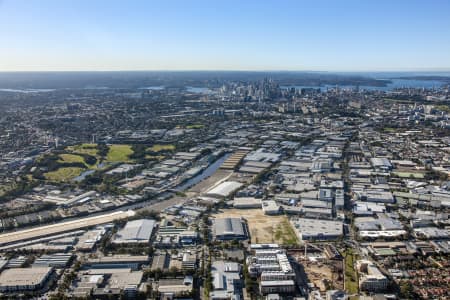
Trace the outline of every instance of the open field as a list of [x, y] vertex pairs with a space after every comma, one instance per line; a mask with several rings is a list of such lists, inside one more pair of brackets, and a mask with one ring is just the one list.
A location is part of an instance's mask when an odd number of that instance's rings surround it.
[[385, 127], [384, 126], [383, 131], [391, 133], [396, 132], [396, 129], [394, 128], [389, 127]]
[[134, 153], [133, 152], [132, 147], [129, 145], [110, 145], [109, 147], [109, 151], [107, 155], [106, 160], [109, 162], [126, 162], [130, 161], [129, 156]]
[[275, 239], [278, 241], [283, 241], [279, 244], [288, 245], [295, 245], [299, 243], [297, 236], [288, 219], [285, 217], [278, 225], [276, 228], [275, 235]]
[[266, 243], [293, 244], [297, 244], [298, 240], [291, 225], [286, 216], [282, 215], [276, 216], [268, 216], [263, 213], [262, 209], [224, 209], [218, 214], [214, 216], [219, 218], [228, 217], [243, 217], [247, 222], [252, 243]]
[[86, 154], [98, 157], [98, 153], [97, 144], [78, 144], [80, 145], [70, 146], [66, 148], [69, 151], [74, 152], [72, 153]]
[[80, 144], [77, 145], [66, 147], [65, 151], [69, 153], [57, 154], [57, 161], [58, 165], [52, 167], [50, 172], [45, 173], [44, 175], [47, 180], [57, 182], [67, 182], [80, 175], [84, 171], [101, 169], [110, 164], [107, 163], [126, 162], [131, 162], [130, 155], [134, 153], [131, 145], [112, 145], [108, 146], [108, 151], [107, 156], [103, 158], [105, 163], [102, 168], [98, 163], [102, 162], [102, 158], [97, 144]]
[[204, 128], [204, 125], [202, 124], [190, 124], [192, 125], [188, 125], [187, 124], [186, 129], [199, 129]]
[[[103, 160], [101, 156], [100, 157], [99, 149], [97, 144], [78, 144], [80, 145], [70, 146], [65, 149], [67, 151], [72, 153], [70, 154], [61, 154], [60, 159], [64, 162], [79, 162], [86, 163], [81, 155], [89, 155], [95, 157], [99, 161]], [[104, 160], [107, 162], [129, 162], [130, 160], [129, 156], [133, 153], [132, 146], [124, 144], [114, 144], [108, 146], [108, 152]], [[172, 145], [155, 145], [155, 151], [163, 151], [161, 150], [176, 148]], [[88, 164], [85, 165], [89, 166]]]
[[166, 145], [160, 144], [156, 144], [151, 147], [148, 148], [148, 150], [154, 152], [167, 151], [171, 151], [175, 150], [175, 145], [170, 144]]
[[355, 269], [355, 263], [357, 258], [353, 251], [349, 249], [344, 253], [345, 265], [345, 289], [349, 294], [353, 294], [358, 293], [359, 288], [358, 283], [357, 273]]
[[72, 154], [60, 154], [59, 157], [60, 158], [58, 162], [69, 163], [81, 163], [85, 164], [85, 161], [83, 157], [78, 155]]
[[76, 167], [62, 167], [55, 171], [45, 173], [45, 176], [47, 180], [54, 181], [69, 181], [75, 177], [79, 176], [84, 170], [84, 169]]

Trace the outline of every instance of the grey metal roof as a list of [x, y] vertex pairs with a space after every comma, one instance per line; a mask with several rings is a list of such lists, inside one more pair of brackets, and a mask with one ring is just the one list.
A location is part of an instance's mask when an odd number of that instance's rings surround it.
[[145, 219], [136, 220], [127, 222], [126, 226], [117, 233], [114, 242], [118, 243], [119, 242], [124, 242], [131, 241], [129, 242], [140, 241], [148, 241], [150, 238], [154, 228], [155, 224], [154, 220]]
[[236, 235], [241, 236], [245, 235], [245, 232], [243, 224], [241, 219], [237, 218], [220, 218], [215, 220], [215, 225], [214, 227], [216, 236], [219, 235]]

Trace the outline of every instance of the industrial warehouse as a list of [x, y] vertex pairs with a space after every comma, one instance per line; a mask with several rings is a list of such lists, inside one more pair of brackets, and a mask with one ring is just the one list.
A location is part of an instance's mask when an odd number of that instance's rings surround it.
[[144, 243], [148, 243], [152, 235], [155, 224], [155, 220], [141, 219], [140, 220], [128, 221], [125, 227], [119, 230], [114, 237], [113, 243], [118, 244], [125, 244]]
[[300, 240], [331, 240], [336, 239], [343, 236], [343, 223], [339, 221], [320, 220], [300, 218], [298, 218], [291, 221]]
[[214, 220], [214, 225], [213, 229], [214, 235], [217, 240], [246, 239], [248, 236], [245, 222], [243, 219], [235, 218], [219, 218]]
[[53, 267], [33, 267], [31, 268], [14, 268], [3, 271], [0, 275], [0, 292], [8, 292], [6, 293], [15, 292], [32, 291], [42, 289], [51, 275], [53, 271]]

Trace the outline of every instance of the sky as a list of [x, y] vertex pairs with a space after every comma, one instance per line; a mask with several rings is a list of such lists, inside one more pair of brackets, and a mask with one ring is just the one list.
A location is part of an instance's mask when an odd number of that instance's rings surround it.
[[0, 0], [0, 71], [105, 71], [128, 70], [275, 70], [324, 71], [450, 71], [450, 0], [212, 0]]

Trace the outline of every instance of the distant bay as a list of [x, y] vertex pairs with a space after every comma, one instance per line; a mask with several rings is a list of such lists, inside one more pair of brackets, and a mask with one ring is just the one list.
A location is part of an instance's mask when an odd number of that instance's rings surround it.
[[432, 80], [427, 80], [405, 79], [388, 79], [392, 82], [385, 86], [381, 86], [353, 85], [335, 85], [297, 86], [281, 86], [282, 89], [294, 88], [299, 89], [310, 88], [315, 89], [319, 89], [323, 92], [329, 89], [338, 87], [344, 89], [353, 89], [358, 88], [362, 90], [375, 91], [391, 91], [398, 88], [424, 88], [429, 89], [442, 87], [446, 83], [442, 81]]

